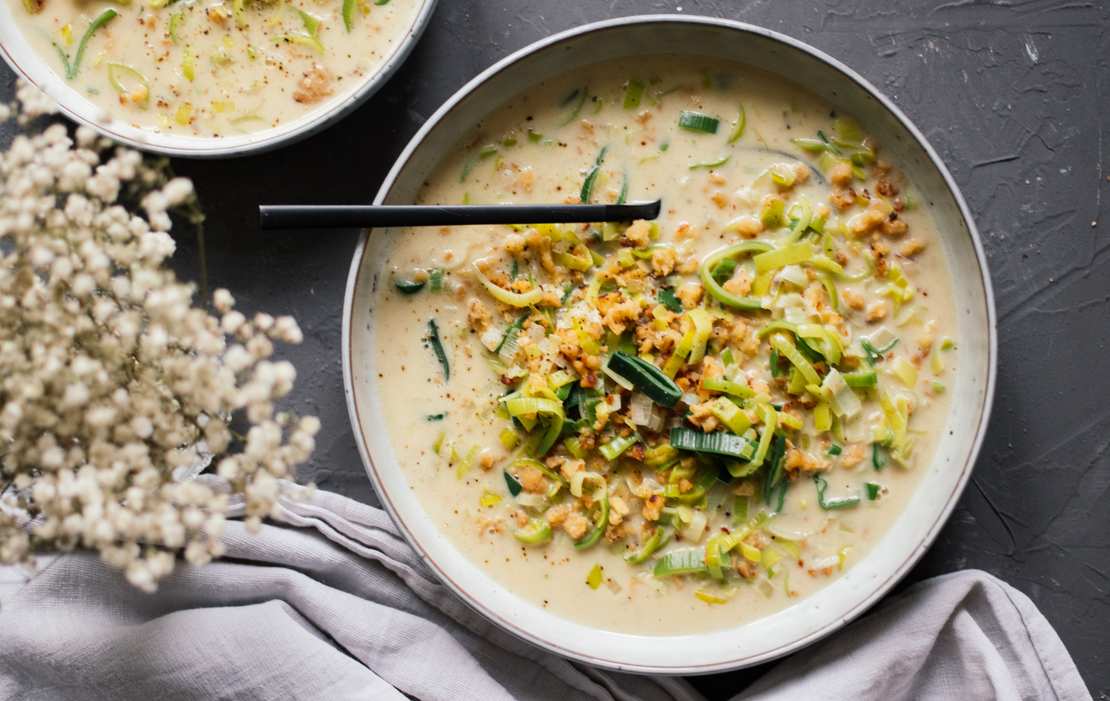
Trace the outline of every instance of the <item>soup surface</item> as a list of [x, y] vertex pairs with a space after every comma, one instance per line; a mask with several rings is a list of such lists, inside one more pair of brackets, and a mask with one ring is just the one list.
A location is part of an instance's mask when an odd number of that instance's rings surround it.
[[390, 237], [374, 294], [375, 372], [395, 454], [427, 511], [456, 546], [514, 593], [565, 617], [615, 631], [668, 634], [727, 627], [775, 612], [822, 587], [866, 555], [903, 509], [932, 453], [946, 418], [946, 379], [956, 361], [949, 279], [931, 216], [914, 198], [913, 181], [886, 160], [863, 126], [795, 87], [742, 66], [661, 57], [601, 65], [532, 89], [494, 113], [427, 179], [421, 203], [615, 202], [662, 198], [663, 213], [655, 223], [473, 227], [375, 232]]
[[115, 120], [151, 130], [207, 137], [255, 132], [289, 122], [350, 94], [392, 54], [411, 27], [420, 4], [418, 0], [139, 0], [123, 4], [94, 0], [8, 0], [28, 39], [68, 82]]

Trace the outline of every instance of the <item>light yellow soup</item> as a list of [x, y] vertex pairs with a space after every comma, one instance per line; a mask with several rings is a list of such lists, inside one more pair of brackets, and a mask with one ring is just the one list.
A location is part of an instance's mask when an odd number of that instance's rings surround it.
[[[954, 375], [953, 308], [945, 262], [930, 213], [913, 196], [912, 179], [878, 160], [845, 175], [839, 161], [802, 150], [792, 139], [834, 134], [837, 122], [831, 107], [793, 86], [741, 66], [674, 57], [600, 65], [536, 87], [496, 112], [431, 175], [418, 200], [423, 203], [575, 203], [602, 147], [607, 148], [589, 197], [595, 202], [615, 202], [627, 178], [628, 200], [663, 199], [663, 213], [648, 249], [621, 225], [619, 240], [603, 244], [598, 225], [570, 229], [605, 261], [584, 274], [544, 268], [544, 227], [463, 227], [373, 232], [393, 239], [373, 297], [379, 391], [386, 409], [392, 444], [412, 487], [447, 539], [509, 589], [550, 612], [605, 629], [657, 635], [730, 627], [777, 611], [820, 589], [863, 558], [899, 515], [932, 456], [948, 407], [943, 381]], [[635, 447], [610, 463], [591, 453], [585, 466], [604, 476], [612, 508], [601, 542], [578, 551], [582, 524], [573, 532], [552, 504], [575, 504], [564, 485], [553, 502], [527, 510], [504, 479], [528, 439], [498, 406], [519, 380], [512, 368], [529, 375], [582, 370], [558, 349], [574, 310], [588, 304], [590, 280], [620, 257], [641, 269], [650, 290], [664, 282], [718, 319], [703, 363], [720, 364], [725, 348], [734, 362], [727, 370], [805, 425], [788, 431], [787, 489], [781, 512], [761, 496], [767, 466], [751, 477], [710, 486], [708, 498], [684, 513], [708, 515], [704, 530], [687, 525], [678, 499], [664, 499], [678, 534], [643, 564], [629, 565], [624, 557], [640, 548], [655, 524], [647, 501], [667, 488], [667, 471], [657, 475]], [[819, 395], [787, 392], [787, 379], [770, 376], [768, 337], [757, 338], [758, 329], [809, 304], [784, 312], [783, 300], [800, 271], [780, 269], [758, 312], [736, 310], [708, 301], [695, 270], [709, 252], [748, 238], [782, 247], [791, 235], [788, 226], [762, 226], [760, 218], [766, 197], [782, 199], [789, 217], [801, 201], [827, 215], [823, 234], [808, 232], [807, 240], [845, 263], [845, 275], [835, 280], [841, 313], [824, 312], [824, 320], [841, 329], [846, 363], [865, 372], [870, 366], [860, 340], [897, 344], [874, 364], [879, 390], [851, 390], [863, 404], [853, 418], [837, 418], [833, 430], [817, 430], [813, 408]], [[569, 282], [567, 302], [541, 303], [520, 332], [525, 350], [514, 358], [496, 360], [490, 348], [522, 311], [497, 303], [475, 279], [473, 262], [483, 259], [487, 273], [504, 284], [515, 257], [518, 276], [560, 296]], [[656, 578], [659, 558], [683, 549], [703, 549], [713, 536], [738, 533], [754, 529], [731, 553], [723, 582], [704, 574]], [[721, 424], [682, 418], [683, 407], [713, 396], [690, 385], [666, 428], [635, 426], [646, 448], [666, 443], [669, 424], [720, 432]], [[632, 429], [626, 417], [632, 396], [601, 372], [587, 373], [622, 403], [597, 434], [599, 443]], [[894, 460], [880, 390], [909, 423], [901, 438], [901, 460]], [[537, 546], [521, 543], [512, 534], [534, 516], [551, 521], [551, 541]], [[681, 111], [694, 111], [720, 119], [715, 135], [678, 127]], [[438, 268], [442, 289], [403, 294], [393, 283], [424, 280]], [[674, 250], [677, 271], [660, 270], [650, 255], [629, 258], [630, 251]], [[429, 341], [429, 321], [434, 319], [451, 370], [448, 381]], [[577, 463], [559, 442], [545, 457], [554, 473]], [[822, 509], [813, 475], [825, 480], [827, 500], [858, 499], [850, 508]], [[645, 315], [633, 324], [650, 326], [658, 303], [628, 291]], [[605, 321], [597, 338], [602, 358], [615, 349]], [[818, 277], [803, 269], [796, 297], [822, 293], [807, 290]], [[741, 258], [731, 286], [741, 290], [752, 263]], [[687, 383], [709, 369], [687, 365], [676, 377]], [[630, 79], [644, 85], [643, 94], [625, 104]], [[670, 353], [637, 350], [660, 367]], [[747, 120], [742, 136], [733, 140], [740, 105]], [[588, 497], [581, 511], [592, 528], [597, 517]], [[761, 410], [749, 401], [738, 401], [755, 420]], [[670, 319], [669, 333], [682, 334], [681, 317]], [[879, 270], [861, 280], [849, 279], [873, 265]], [[782, 175], [791, 185], [776, 184], [767, 169]], [[738, 514], [737, 496], [745, 501], [747, 514]], [[874, 442], [883, 468], [873, 467]]]
[[[345, 4], [343, 0], [137, 0], [124, 4], [90, 0], [8, 0], [29, 41], [68, 82], [115, 120], [149, 130], [204, 137], [236, 135], [279, 126], [351, 94], [391, 56], [414, 22], [419, 0], [354, 0]], [[89, 33], [83, 53], [81, 40], [99, 20], [103, 24]]]

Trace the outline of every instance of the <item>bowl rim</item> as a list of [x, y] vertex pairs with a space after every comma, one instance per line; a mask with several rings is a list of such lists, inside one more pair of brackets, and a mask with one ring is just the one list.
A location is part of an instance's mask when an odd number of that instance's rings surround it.
[[[14, 73], [54, 99], [60, 112], [77, 124], [90, 127], [100, 134], [124, 145], [144, 152], [166, 156], [199, 159], [233, 158], [264, 153], [295, 143], [319, 132], [346, 117], [383, 87], [407, 59], [428, 26], [438, 0], [420, 0], [421, 4], [412, 24], [405, 30], [405, 35], [382, 64], [355, 90], [320, 111], [316, 116], [300, 125], [293, 123], [242, 135], [244, 141], [230, 145], [219, 145], [226, 137], [190, 137], [133, 127], [127, 129], [143, 136], [139, 138], [119, 131], [99, 120], [87, 118], [34, 79], [4, 42], [0, 39], [0, 56]], [[67, 86], [65, 90], [67, 98], [76, 93], [74, 89]], [[264, 137], [251, 138], [253, 135], [268, 134]]]
[[500, 59], [462, 86], [425, 121], [395, 161], [374, 198], [374, 204], [381, 204], [427, 135], [468, 96], [504, 69], [526, 57], [577, 36], [605, 29], [634, 25], [664, 23], [707, 25], [755, 34], [789, 46], [833, 68], [876, 100], [920, 146], [948, 190], [970, 237], [977, 264], [987, 320], [986, 377], [974, 433], [954, 487], [923, 538], [904, 559], [855, 606], [817, 630], [776, 648], [717, 662], [669, 666], [630, 663], [586, 654], [544, 639], [493, 610], [459, 584], [423, 550], [384, 488], [361, 428], [360, 413], [354, 390], [352, 335], [355, 294], [370, 232], [362, 231], [352, 257], [344, 298], [341, 345], [344, 389], [352, 431], [366, 471], [382, 503], [407, 542], [431, 571], [472, 609], [510, 635], [572, 660], [622, 672], [663, 675], [696, 675], [717, 673], [748, 667], [779, 658], [825, 638], [865, 613], [891, 590], [913, 568], [936, 539], [954, 509], [971, 476], [983, 442], [993, 406], [997, 372], [997, 316], [992, 283], [979, 232], [965, 200], [955, 180], [925, 136], [894, 103], [867, 80], [839, 60], [802, 41], [767, 28], [740, 21], [707, 16], [657, 13], [608, 19], [576, 26], [540, 39]]

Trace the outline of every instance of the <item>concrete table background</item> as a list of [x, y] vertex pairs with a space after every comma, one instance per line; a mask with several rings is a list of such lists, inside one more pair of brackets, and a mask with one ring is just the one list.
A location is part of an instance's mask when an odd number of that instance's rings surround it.
[[[225, 162], [176, 162], [177, 171], [195, 180], [208, 214], [208, 262], [211, 285], [230, 287], [243, 308], [295, 314], [305, 332], [305, 344], [287, 354], [298, 366], [297, 409], [318, 414], [324, 423], [317, 452], [301, 478], [360, 500], [376, 503], [355, 448], [344, 404], [338, 351], [344, 283], [355, 240], [353, 232], [260, 234], [255, 223], [258, 202], [356, 202], [369, 200], [403, 145], [439, 104], [476, 73], [512, 51], [561, 29], [612, 16], [656, 12], [714, 15], [751, 22], [797, 37], [846, 62], [891, 96], [931, 140], [959, 182], [979, 225], [989, 258], [998, 303], [1000, 362], [995, 411], [973, 480], [936, 543], [903, 584], [958, 569], [979, 568], [995, 574], [1029, 595], [1060, 633], [1096, 699], [1110, 699], [1110, 352], [1110, 222], [1102, 218], [1110, 186], [1102, 165], [1110, 135], [1103, 113], [1110, 105], [1110, 3], [1061, 0], [931, 0], [723, 1], [704, 0], [559, 3], [541, 0], [442, 0], [425, 36], [403, 68], [382, 91], [344, 122], [309, 140], [269, 155]], [[739, 690], [762, 669], [694, 679], [696, 685], [714, 696]], [[180, 236], [177, 264], [183, 276], [197, 277], [196, 245]], [[10, 99], [13, 80], [0, 66], [0, 99]]]

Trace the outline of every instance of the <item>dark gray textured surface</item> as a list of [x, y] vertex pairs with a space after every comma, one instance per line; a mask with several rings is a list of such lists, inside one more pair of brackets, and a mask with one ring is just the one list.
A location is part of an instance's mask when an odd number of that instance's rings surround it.
[[[230, 288], [245, 308], [295, 314], [306, 332], [305, 344], [291, 354], [300, 372], [298, 404], [325, 421], [317, 454], [302, 476], [328, 489], [374, 502], [353, 442], [343, 400], [338, 347], [343, 286], [355, 238], [345, 232], [263, 235], [255, 229], [255, 205], [260, 201], [368, 201], [398, 152], [428, 115], [470, 77], [505, 54], [558, 30], [612, 16], [676, 10], [748, 21], [798, 37], [846, 62], [890, 95], [926, 133], [958, 180], [978, 223], [989, 257], [999, 310], [1000, 369], [994, 416], [973, 479], [954, 516], [907, 582], [962, 568], [984, 568], [1030, 595], [1060, 633], [1096, 699], [1110, 699], [1110, 401], [1110, 236], [1102, 215], [1110, 186], [1101, 162], [1106, 155], [1110, 5], [1099, 0], [937, 0], [721, 1], [701, 0], [556, 3], [542, 0], [443, 0], [423, 40], [390, 85], [346, 121], [310, 140], [273, 154], [231, 162], [178, 162], [178, 171], [195, 179], [210, 216], [208, 246], [211, 283]], [[756, 674], [757, 670], [695, 680], [707, 692], [736, 691]], [[178, 263], [184, 275], [196, 275], [195, 245], [182, 239]], [[0, 67], [0, 98], [11, 95], [10, 74]]]

